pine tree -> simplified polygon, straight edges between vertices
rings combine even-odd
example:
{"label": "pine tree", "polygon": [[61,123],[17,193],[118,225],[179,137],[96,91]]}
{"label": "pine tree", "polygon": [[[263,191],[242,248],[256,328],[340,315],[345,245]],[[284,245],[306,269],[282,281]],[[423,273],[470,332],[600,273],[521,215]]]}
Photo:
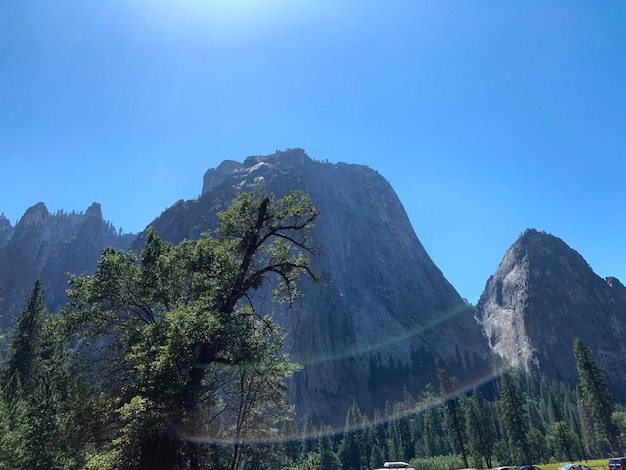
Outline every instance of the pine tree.
{"label": "pine tree", "polygon": [[589,409],[596,436],[602,443],[604,457],[613,450],[618,450],[617,431],[612,419],[612,415],[615,409],[615,399],[609,391],[606,377],[601,368],[597,366],[591,350],[582,343],[581,339],[577,337],[574,341],[574,352],[578,374],[582,401],[583,405]]}
{"label": "pine tree", "polygon": [[11,333],[9,348],[11,356],[3,373],[5,380],[0,395],[6,413],[0,443],[0,469],[7,465],[11,468],[58,468],[62,466],[69,468],[80,463],[81,442],[78,436],[83,424],[71,422],[71,409],[74,403],[74,383],[68,371],[67,361],[68,357],[51,317],[45,306],[43,286],[37,280],[17,321],[16,329]]}
{"label": "pine tree", "polygon": [[46,342],[44,327],[48,313],[45,306],[43,286],[38,279],[34,285],[33,289],[27,299],[18,319],[16,327],[11,336],[10,343],[10,357],[6,373],[9,377],[15,374],[19,379],[24,394],[30,394],[34,387],[35,376],[37,367],[50,355],[49,346]]}
{"label": "pine tree", "polygon": [[372,469],[378,468],[382,468],[383,464],[385,460],[384,451],[376,444],[371,447],[371,454],[369,460],[369,468]]}
{"label": "pine tree", "polygon": [[320,436],[318,440],[318,450],[320,459],[319,470],[342,470],[342,464],[334,449],[332,438],[331,439],[332,431],[331,427],[320,432]]}
{"label": "pine tree", "polygon": [[553,426],[557,431],[557,439],[558,445],[564,454],[570,462],[574,460],[571,448],[572,448],[573,436],[571,432],[564,421],[562,412],[554,397],[551,395],[550,405],[551,413],[554,418]]}
{"label": "pine tree", "polygon": [[513,377],[508,373],[504,373],[501,378],[501,397],[500,401],[503,426],[507,434],[512,461],[521,465],[531,463],[531,458],[528,437],[529,426],[527,413]]}
{"label": "pine tree", "polygon": [[309,416],[305,415],[303,419],[302,430],[301,443],[301,447],[300,454],[303,459],[307,457],[311,453],[315,452],[316,448],[316,444],[314,436],[314,430],[313,425]]}
{"label": "pine tree", "polygon": [[453,444],[454,451],[461,455],[465,467],[469,467],[468,463],[465,434],[465,427],[462,413],[461,412],[458,398],[455,396],[454,383],[445,370],[439,368],[438,373],[441,389],[442,398],[445,400],[444,409],[446,426],[451,437]]}
{"label": "pine tree", "polygon": [[363,443],[364,437],[364,433],[360,428],[362,424],[363,418],[359,409],[358,405],[354,402],[350,407],[347,413],[343,437],[339,445],[338,456],[341,461],[344,470],[365,470],[369,457],[366,453]]}
{"label": "pine tree", "polygon": [[402,403],[397,403],[394,408],[394,416],[400,416],[388,424],[387,429],[387,439],[389,451],[389,458],[393,460],[406,461],[410,460],[414,456],[415,448],[412,439],[409,423],[409,418],[402,416],[404,408]]}
{"label": "pine tree", "polygon": [[466,403],[466,421],[468,441],[470,452],[475,462],[480,463],[485,462],[488,468],[492,468],[492,455],[496,440],[492,411],[484,397],[478,388],[475,388],[470,398]]}

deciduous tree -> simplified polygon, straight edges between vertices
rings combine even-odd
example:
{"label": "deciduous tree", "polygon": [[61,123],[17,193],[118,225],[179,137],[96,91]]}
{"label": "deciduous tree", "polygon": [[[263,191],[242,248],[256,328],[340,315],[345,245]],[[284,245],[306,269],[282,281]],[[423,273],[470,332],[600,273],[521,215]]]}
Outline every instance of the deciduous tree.
{"label": "deciduous tree", "polygon": [[297,283],[303,273],[316,278],[309,266],[309,257],[314,251],[307,232],[318,215],[308,196],[295,192],[279,200],[258,189],[237,197],[229,208],[219,215],[219,224],[214,234],[207,233],[197,241],[187,240],[175,245],[166,242],[151,230],[141,256],[114,249],[105,250],[93,276],[73,276],[70,281],[72,305],[65,317],[68,328],[79,335],[81,348],[91,347],[90,353],[81,355],[92,365],[91,375],[101,378],[96,386],[116,404],[110,422],[115,431],[113,446],[98,456],[112,466],[123,461],[125,468],[172,468],[177,465],[198,468],[207,466],[217,458],[224,458],[224,447],[216,447],[210,443],[226,441],[231,443],[230,467],[239,468],[245,461],[244,440],[279,432],[272,423],[280,413],[287,412],[284,379],[294,370],[287,357],[278,353],[282,344],[282,333],[269,316],[257,310],[253,300],[255,289],[270,288],[276,301],[291,301],[298,294]]}

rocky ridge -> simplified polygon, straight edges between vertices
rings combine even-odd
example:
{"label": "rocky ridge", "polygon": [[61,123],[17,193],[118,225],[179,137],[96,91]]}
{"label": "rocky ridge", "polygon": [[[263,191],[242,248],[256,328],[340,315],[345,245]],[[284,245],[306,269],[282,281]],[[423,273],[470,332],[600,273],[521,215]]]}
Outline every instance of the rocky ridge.
{"label": "rocky ridge", "polygon": [[118,235],[113,226],[103,220],[100,204],[94,203],[83,213],[66,213],[61,211],[55,214],[50,214],[44,203],[40,202],[29,208],[16,225],[6,243],[0,247],[0,280],[2,287],[1,295],[4,301],[2,305],[2,328],[11,327],[13,318],[17,315],[27,295],[31,291],[36,280],[40,280],[45,289],[46,305],[50,311],[54,311],[66,302],[67,273],[82,274],[89,273],[93,271],[104,247],[109,245],[126,249],[135,235]]}

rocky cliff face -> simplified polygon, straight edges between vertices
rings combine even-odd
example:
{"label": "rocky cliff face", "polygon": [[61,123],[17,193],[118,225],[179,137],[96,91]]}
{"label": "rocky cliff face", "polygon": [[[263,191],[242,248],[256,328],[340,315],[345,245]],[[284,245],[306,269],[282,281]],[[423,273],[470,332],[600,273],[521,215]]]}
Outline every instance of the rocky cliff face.
{"label": "rocky cliff face", "polygon": [[118,235],[112,226],[102,219],[101,209],[98,203],[92,204],[84,214],[58,212],[54,214],[49,213],[44,203],[38,203],[27,210],[15,227],[10,237],[4,246],[0,245],[0,280],[2,287],[0,294],[4,300],[2,307],[2,327],[7,328],[11,326],[13,318],[18,314],[26,297],[31,291],[36,280],[40,280],[44,286],[47,306],[50,311],[54,311],[66,302],[67,273],[81,274],[93,272],[105,244],[126,249],[135,235]]}
{"label": "rocky cliff face", "polygon": [[[302,288],[304,295],[292,308],[270,304],[268,299],[257,297],[256,301],[266,313],[272,313],[287,332],[286,349],[305,369],[294,378],[291,388],[292,396],[299,412],[329,423],[343,425],[347,408],[355,399],[366,412],[383,404],[384,398],[402,398],[403,384],[416,394],[428,381],[437,386],[436,367],[444,367],[463,382],[487,372],[488,347],[470,309],[430,259],[414,232],[399,200],[387,181],[367,166],[323,163],[311,159],[301,150],[296,149],[262,157],[250,157],[242,163],[226,162],[205,175],[202,195],[197,200],[179,201],[151,223],[159,235],[172,242],[195,237],[216,225],[216,213],[226,207],[234,194],[261,184],[279,197],[297,188],[309,194],[322,214],[313,231],[314,243],[322,249],[323,255],[313,259],[314,269],[321,274],[321,283],[305,282]],[[141,249],[141,234],[133,249]]]}
{"label": "rocky cliff face", "polygon": [[13,228],[10,222],[4,215],[5,214],[0,214],[0,248],[7,244],[11,237],[13,233]]}
{"label": "rocky cliff face", "polygon": [[557,237],[534,230],[526,230],[506,253],[496,272],[489,280],[476,308],[477,316],[482,324],[491,348],[509,363],[531,372],[538,372],[576,384],[577,374],[572,350],[574,337],[580,337],[584,344],[593,350],[599,366],[606,370],[612,392],[622,400],[626,399],[626,365],[624,361],[626,354],[626,288],[615,278],[603,279],[596,275],[582,257]]}

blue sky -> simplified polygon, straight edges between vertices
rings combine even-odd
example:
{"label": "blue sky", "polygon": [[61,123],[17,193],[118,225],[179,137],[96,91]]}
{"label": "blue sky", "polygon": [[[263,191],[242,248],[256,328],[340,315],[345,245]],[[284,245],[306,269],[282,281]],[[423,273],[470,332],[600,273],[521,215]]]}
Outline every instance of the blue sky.
{"label": "blue sky", "polygon": [[190,0],[46,1],[0,2],[0,209],[14,224],[28,207],[42,200],[50,210],[83,211],[94,201],[101,202],[104,217],[127,232],[140,230],[175,201],[199,196],[204,172],[226,159],[242,160],[248,156],[291,147],[303,147],[312,158],[365,164],[381,173],[395,188],[425,249],[461,295],[475,302],[509,246],[529,226],[555,234],[582,254],[599,276],[615,275],[626,282],[625,216],[626,177],[626,2],[617,1],[450,1]]}

